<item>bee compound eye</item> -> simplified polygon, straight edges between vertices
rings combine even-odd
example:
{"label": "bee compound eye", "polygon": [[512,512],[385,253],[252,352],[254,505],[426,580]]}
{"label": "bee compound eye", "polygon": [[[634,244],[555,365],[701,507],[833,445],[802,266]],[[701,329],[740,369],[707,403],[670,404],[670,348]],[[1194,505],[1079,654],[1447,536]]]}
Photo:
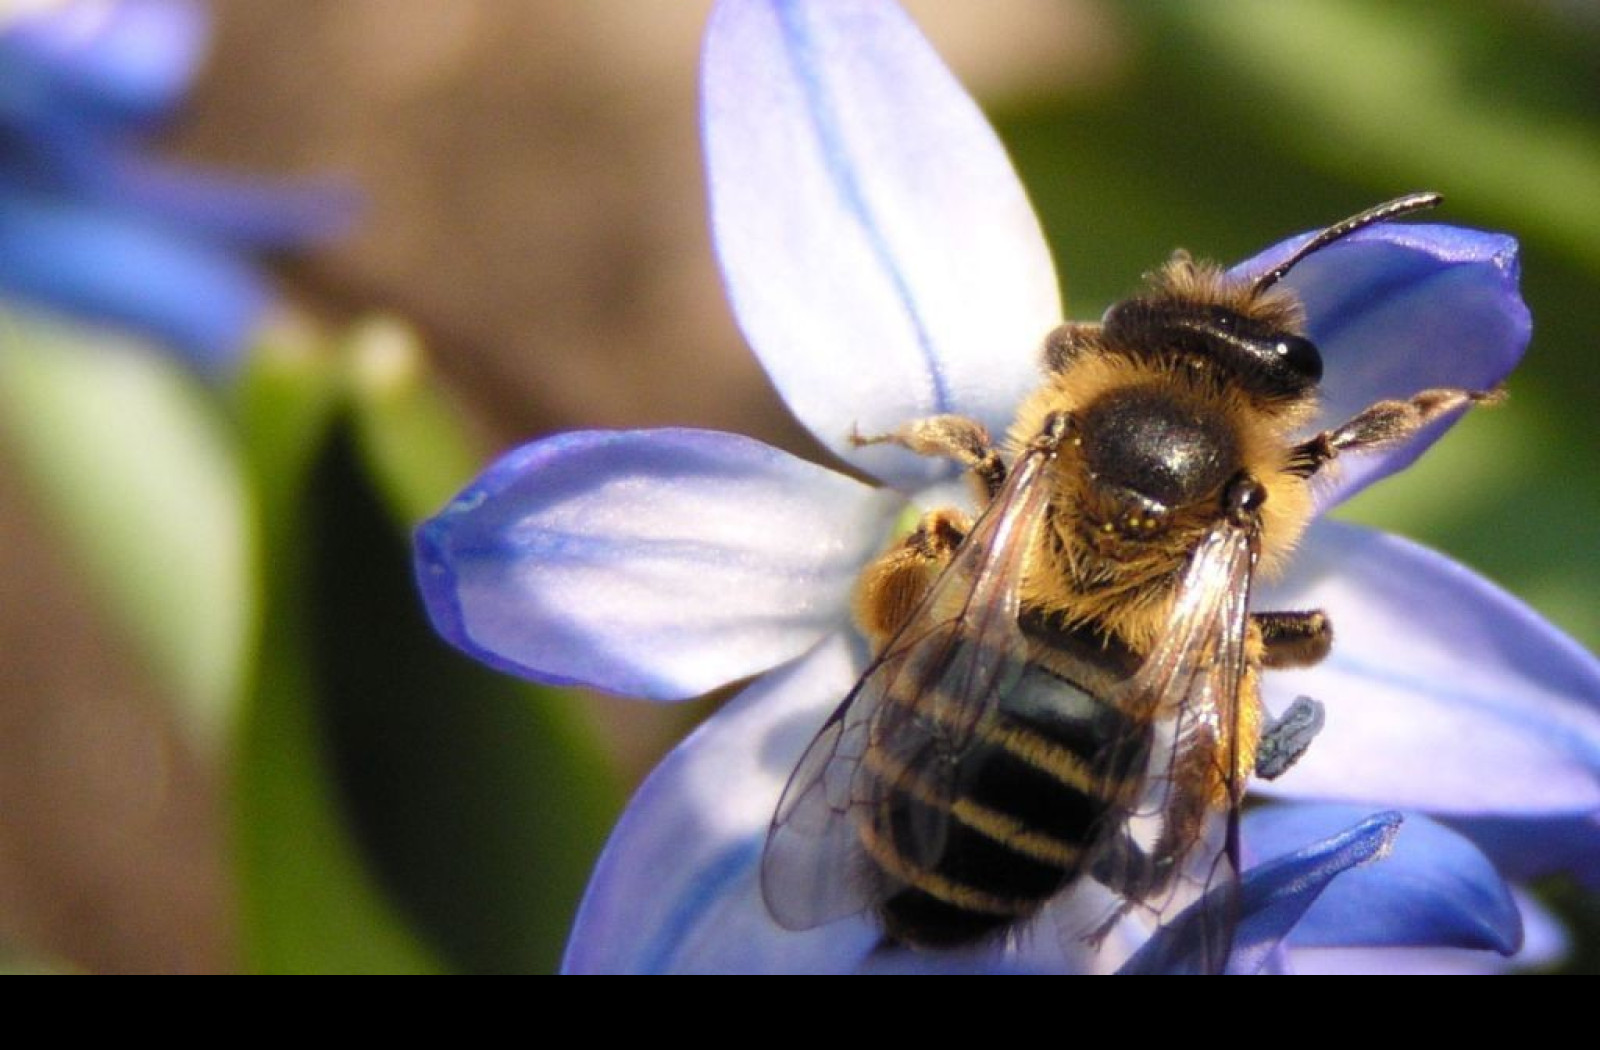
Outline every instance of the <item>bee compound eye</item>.
{"label": "bee compound eye", "polygon": [[1284,367],[1294,374],[1312,383],[1320,381],[1324,368],[1319,350],[1309,339],[1294,335],[1282,335],[1275,340],[1271,348],[1273,354]]}

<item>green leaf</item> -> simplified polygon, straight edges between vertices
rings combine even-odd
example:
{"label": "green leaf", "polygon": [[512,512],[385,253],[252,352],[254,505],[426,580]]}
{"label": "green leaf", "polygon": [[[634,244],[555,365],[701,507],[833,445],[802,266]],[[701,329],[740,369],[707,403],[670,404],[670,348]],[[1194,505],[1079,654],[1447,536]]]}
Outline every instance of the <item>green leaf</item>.
{"label": "green leaf", "polygon": [[568,695],[531,687],[480,666],[447,646],[430,628],[412,580],[408,531],[392,524],[358,453],[355,429],[342,427],[319,463],[311,506],[316,517],[316,592],[309,608],[323,715],[351,825],[386,886],[455,968],[473,972],[554,971],[559,961],[580,894],[621,802],[610,769],[601,761]]}
{"label": "green leaf", "polygon": [[467,479],[475,460],[450,409],[427,385],[418,349],[401,328],[368,326],[334,346],[265,354],[247,384],[241,412],[260,500],[268,596],[258,671],[241,745],[238,795],[247,952],[252,967],[275,972],[546,971],[556,968],[585,881],[621,802],[614,780],[565,694],[533,688],[485,669],[452,650],[430,629],[412,580],[410,523],[435,509]]}
{"label": "green leaf", "polygon": [[310,618],[316,594],[309,519],[310,480],[340,407],[338,362],[312,345],[297,344],[270,348],[256,359],[242,389],[241,417],[263,539],[261,572],[265,593],[255,672],[240,721],[234,789],[235,847],[240,882],[242,946],[248,967],[263,972],[324,973],[434,972],[440,962],[410,927],[374,876],[348,828],[319,706],[324,684],[318,679]]}

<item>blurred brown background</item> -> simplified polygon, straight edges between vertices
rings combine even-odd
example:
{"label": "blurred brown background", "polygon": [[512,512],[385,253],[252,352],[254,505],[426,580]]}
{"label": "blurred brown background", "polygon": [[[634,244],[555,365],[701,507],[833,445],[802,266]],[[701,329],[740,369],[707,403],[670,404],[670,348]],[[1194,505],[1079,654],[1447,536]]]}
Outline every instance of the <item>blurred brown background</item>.
{"label": "blurred brown background", "polygon": [[[419,325],[440,371],[496,448],[563,427],[680,424],[739,430],[800,451],[812,447],[771,391],[731,323],[708,244],[694,100],[698,42],[708,2],[613,0],[340,0],[334,3],[225,0],[216,4],[213,54],[185,117],[170,130],[171,150],[200,162],[261,174],[341,173],[362,188],[370,203],[355,237],[285,274],[298,305],[333,322],[384,309]],[[0,653],[0,938],[21,953],[16,961],[111,972],[225,970],[236,966],[224,856],[223,777],[183,742],[133,648],[98,616],[85,581],[18,477],[0,468]],[[981,101],[1070,86],[1089,89],[1116,73],[1121,42],[1115,21],[1096,5],[1045,0],[1009,0],[981,5],[910,3],[914,15]],[[684,725],[690,713],[602,700],[596,716],[615,730],[622,762],[637,773]]]}

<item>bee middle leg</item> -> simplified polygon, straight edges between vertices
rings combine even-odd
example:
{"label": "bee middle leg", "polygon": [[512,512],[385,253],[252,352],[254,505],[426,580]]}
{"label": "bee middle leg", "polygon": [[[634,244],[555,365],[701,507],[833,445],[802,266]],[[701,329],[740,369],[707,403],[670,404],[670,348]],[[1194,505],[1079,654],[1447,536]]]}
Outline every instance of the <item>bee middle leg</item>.
{"label": "bee middle leg", "polygon": [[1474,391],[1456,388],[1435,388],[1422,391],[1407,400],[1384,400],[1375,403],[1339,427],[1319,434],[1295,447],[1291,457],[1291,471],[1301,477],[1311,477],[1344,452],[1371,450],[1399,443],[1451,412],[1474,405],[1496,403],[1504,398],[1503,390]]}
{"label": "bee middle leg", "polygon": [[998,492],[1006,479],[1006,466],[983,424],[966,416],[946,414],[911,421],[885,434],[867,436],[852,434],[850,440],[857,447],[875,444],[896,444],[920,455],[951,459],[969,469],[983,486],[990,499]]}
{"label": "bee middle leg", "polygon": [[[1311,666],[1321,661],[1331,649],[1333,630],[1327,614],[1320,610],[1251,613],[1251,623],[1261,642],[1260,659],[1262,667],[1276,669]],[[1324,708],[1312,698],[1301,696],[1277,719],[1268,719],[1261,729],[1250,760],[1255,775],[1267,780],[1276,779],[1291,768],[1305,753],[1324,724]]]}
{"label": "bee middle leg", "polygon": [[[1333,625],[1324,610],[1315,609],[1290,613],[1251,613],[1249,622],[1261,639],[1261,667],[1308,667],[1321,662],[1333,645]],[[1315,736],[1322,731],[1323,705],[1308,696],[1298,696],[1279,719],[1270,719],[1263,725],[1250,762],[1260,779],[1276,779],[1284,774],[1305,754]]]}
{"label": "bee middle leg", "polygon": [[1333,628],[1330,620],[1322,610],[1251,613],[1251,620],[1259,631],[1262,644],[1261,666],[1272,669],[1307,667],[1320,662],[1330,651],[1333,638]]}

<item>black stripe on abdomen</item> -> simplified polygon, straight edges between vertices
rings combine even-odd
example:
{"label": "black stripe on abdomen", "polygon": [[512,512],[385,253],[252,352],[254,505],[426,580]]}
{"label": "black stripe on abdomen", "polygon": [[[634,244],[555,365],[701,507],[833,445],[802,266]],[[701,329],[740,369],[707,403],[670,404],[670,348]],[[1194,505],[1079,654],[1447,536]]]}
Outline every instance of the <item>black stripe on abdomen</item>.
{"label": "black stripe on abdomen", "polygon": [[868,852],[896,888],[880,908],[887,930],[895,939],[932,947],[966,943],[1030,915],[1077,876],[1105,826],[1108,809],[1143,762],[1130,753],[1113,768],[1103,768],[1107,741],[1134,732],[1115,710],[1043,668],[1033,667],[1011,703],[975,729],[975,740],[955,759],[941,754],[930,740],[919,754],[890,757],[881,753],[869,756],[867,771],[878,780],[878,808],[864,834]]}

